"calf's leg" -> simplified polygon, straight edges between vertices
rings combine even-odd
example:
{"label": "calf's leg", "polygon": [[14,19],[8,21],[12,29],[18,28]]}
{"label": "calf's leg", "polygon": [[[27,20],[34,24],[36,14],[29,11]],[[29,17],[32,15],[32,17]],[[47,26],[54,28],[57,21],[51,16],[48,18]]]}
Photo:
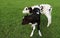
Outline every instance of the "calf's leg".
{"label": "calf's leg", "polygon": [[37,25],[37,29],[38,29],[39,36],[42,36],[40,29],[40,27],[41,26]]}
{"label": "calf's leg", "polygon": [[32,37],[35,29],[35,26],[38,24],[36,23],[31,25],[33,26],[32,27],[33,29],[30,35],[30,37]]}
{"label": "calf's leg", "polygon": [[51,23],[51,14],[47,13],[46,16],[48,20],[47,28],[48,27],[49,27]]}

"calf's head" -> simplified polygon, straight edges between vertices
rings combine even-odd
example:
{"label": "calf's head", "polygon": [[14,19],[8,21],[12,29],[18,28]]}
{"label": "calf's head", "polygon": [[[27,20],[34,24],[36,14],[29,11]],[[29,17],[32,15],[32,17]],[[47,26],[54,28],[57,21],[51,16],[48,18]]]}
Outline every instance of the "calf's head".
{"label": "calf's head", "polygon": [[24,17],[22,21],[22,25],[29,24],[29,23],[32,18],[31,18],[27,15],[25,16]]}
{"label": "calf's head", "polygon": [[32,8],[30,7],[25,7],[23,11],[24,14],[28,13],[26,14],[32,13]]}

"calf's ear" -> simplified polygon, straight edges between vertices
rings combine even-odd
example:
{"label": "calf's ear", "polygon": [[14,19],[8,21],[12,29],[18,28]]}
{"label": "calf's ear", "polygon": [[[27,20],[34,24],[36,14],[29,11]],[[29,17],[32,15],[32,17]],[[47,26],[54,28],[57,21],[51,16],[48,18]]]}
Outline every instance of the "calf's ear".
{"label": "calf's ear", "polygon": [[41,10],[43,10],[43,6],[41,6]]}
{"label": "calf's ear", "polygon": [[30,13],[32,13],[32,8],[30,7],[28,7]]}

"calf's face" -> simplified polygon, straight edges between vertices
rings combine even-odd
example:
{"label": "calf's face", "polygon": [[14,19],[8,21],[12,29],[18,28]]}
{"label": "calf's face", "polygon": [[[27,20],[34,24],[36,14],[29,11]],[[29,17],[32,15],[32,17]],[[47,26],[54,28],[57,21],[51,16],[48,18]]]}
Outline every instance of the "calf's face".
{"label": "calf's face", "polygon": [[22,25],[29,24],[29,21],[28,16],[24,16],[23,20],[22,21]]}
{"label": "calf's face", "polygon": [[32,8],[30,7],[25,7],[23,11],[21,11],[25,14],[33,13],[32,12]]}

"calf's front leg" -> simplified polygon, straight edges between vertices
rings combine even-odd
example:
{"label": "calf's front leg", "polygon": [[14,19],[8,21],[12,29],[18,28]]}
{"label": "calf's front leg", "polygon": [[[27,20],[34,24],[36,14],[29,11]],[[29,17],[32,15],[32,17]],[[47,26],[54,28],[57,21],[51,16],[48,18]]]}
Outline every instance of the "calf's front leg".
{"label": "calf's front leg", "polygon": [[30,35],[30,37],[32,37],[35,29],[36,23],[31,25],[33,26],[32,27],[33,29]]}
{"label": "calf's front leg", "polygon": [[40,24],[38,24],[37,27],[39,35],[40,36],[42,36],[40,29],[40,25],[39,27]]}

